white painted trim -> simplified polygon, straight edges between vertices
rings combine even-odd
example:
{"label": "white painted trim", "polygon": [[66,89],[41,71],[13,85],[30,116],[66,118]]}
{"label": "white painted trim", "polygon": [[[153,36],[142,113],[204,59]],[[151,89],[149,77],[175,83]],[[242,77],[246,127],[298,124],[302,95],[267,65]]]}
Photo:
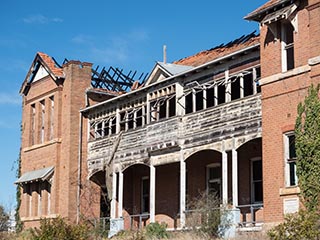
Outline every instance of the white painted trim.
{"label": "white painted trim", "polygon": [[237,205],[238,207],[238,153],[236,149],[232,149],[232,202],[234,209]]}
{"label": "white painted trim", "polygon": [[185,223],[186,219],[185,215],[186,205],[186,167],[186,163],[183,158],[183,150],[180,150],[180,227],[183,228],[185,227]]}
{"label": "white painted trim", "polygon": [[111,210],[110,208],[111,214],[110,212],[111,219],[115,219],[116,217],[116,198],[117,192],[116,194],[117,186],[117,173],[115,172],[113,172],[112,177],[112,193],[111,206]]}
{"label": "white painted trim", "polygon": [[222,154],[222,200],[223,204],[227,205],[228,201],[228,157],[226,151],[223,151]]}
{"label": "white painted trim", "polygon": [[[289,159],[289,136],[290,136],[294,135],[294,131],[289,131],[283,134],[283,138],[284,156],[284,167],[285,165],[284,172],[285,186],[288,187],[293,187],[298,185],[290,185],[290,168],[288,162],[287,164],[287,159]],[[297,176],[295,173],[295,181],[297,184]]]}
{"label": "white painted trim", "polygon": [[119,218],[123,217],[123,172],[119,171],[119,185],[118,192],[119,190],[118,197],[118,216]]}
{"label": "white painted trim", "polygon": [[155,222],[155,205],[156,185],[156,171],[155,166],[151,165],[150,166],[150,195],[149,193],[150,201],[150,222],[153,223]]}

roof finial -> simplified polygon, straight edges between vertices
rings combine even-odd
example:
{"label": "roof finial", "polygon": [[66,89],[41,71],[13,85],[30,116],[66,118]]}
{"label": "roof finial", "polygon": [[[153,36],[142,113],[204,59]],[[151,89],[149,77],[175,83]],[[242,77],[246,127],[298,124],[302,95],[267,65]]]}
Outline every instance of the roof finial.
{"label": "roof finial", "polygon": [[167,56],[166,51],[166,45],[163,45],[163,64],[164,62],[166,65],[167,57],[166,54]]}

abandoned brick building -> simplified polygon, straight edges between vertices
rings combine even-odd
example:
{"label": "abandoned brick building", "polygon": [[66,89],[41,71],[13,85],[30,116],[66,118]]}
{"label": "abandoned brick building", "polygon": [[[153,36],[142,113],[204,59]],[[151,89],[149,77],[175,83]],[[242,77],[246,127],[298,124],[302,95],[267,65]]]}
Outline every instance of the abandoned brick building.
{"label": "abandoned brick building", "polygon": [[22,189],[20,216],[26,227],[37,226],[40,218],[62,216],[76,222],[82,219],[97,219],[101,217],[111,217],[111,230],[127,229],[157,221],[167,223],[169,228],[181,229],[188,226],[188,217],[196,210],[190,208],[188,202],[203,192],[215,192],[223,204],[228,205],[237,227],[248,227],[259,228],[282,221],[284,214],[297,211],[299,207],[299,189],[295,169],[294,130],[297,104],[303,100],[311,83],[320,83],[320,0],[271,0],[244,18],[260,23],[260,35],[249,34],[231,42],[171,63],[157,62],[149,75],[125,74],[119,69],[112,68],[99,70],[88,63],[76,61],[67,61],[61,66],[45,53],[38,53],[35,58],[20,91],[23,97],[22,141],[21,164],[22,175],[16,182]]}

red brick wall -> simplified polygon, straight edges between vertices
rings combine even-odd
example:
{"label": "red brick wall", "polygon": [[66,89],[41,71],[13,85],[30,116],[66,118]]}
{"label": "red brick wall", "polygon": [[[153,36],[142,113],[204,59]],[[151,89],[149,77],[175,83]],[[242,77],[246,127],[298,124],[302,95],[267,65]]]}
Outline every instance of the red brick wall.
{"label": "red brick wall", "polygon": [[[293,130],[297,114],[297,104],[302,101],[307,93],[307,89],[311,82],[318,83],[319,81],[318,73],[319,66],[313,66],[310,72],[307,72],[267,84],[262,86],[262,101],[263,151],[264,193],[264,222],[275,222],[283,220],[283,199],[287,197],[291,197],[296,195],[280,195],[281,189],[285,189],[285,179],[284,166],[285,168],[283,134],[286,131]],[[319,46],[320,33],[319,20],[320,15],[319,8],[310,10],[304,9],[306,5],[306,1],[302,1],[298,13],[298,31],[294,35],[295,67],[308,66],[308,59],[320,55]],[[261,30],[261,60],[262,78],[281,73],[281,65],[280,44],[279,40],[273,41],[272,37],[267,32],[267,26],[263,26]],[[320,1],[312,1],[319,3]]]}

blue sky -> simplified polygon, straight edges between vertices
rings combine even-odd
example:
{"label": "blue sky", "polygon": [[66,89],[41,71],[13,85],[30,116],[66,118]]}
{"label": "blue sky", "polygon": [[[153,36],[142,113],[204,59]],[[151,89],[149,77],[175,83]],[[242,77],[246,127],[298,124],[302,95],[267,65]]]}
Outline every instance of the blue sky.
{"label": "blue sky", "polygon": [[150,1],[145,0],[131,1],[127,0],[109,1],[98,0],[86,1],[81,0],[75,1],[42,1],[2,0],[0,4],[0,79],[1,83],[0,92],[0,148],[1,152],[0,185],[0,203],[9,210],[15,207],[15,162],[18,157],[20,142],[21,100],[18,92],[37,51],[45,52],[61,63],[65,58],[70,59],[91,62],[96,66],[112,66],[122,68],[127,72],[132,69],[140,72],[150,72],[156,61],[162,61],[163,44],[167,46],[167,61],[171,62],[196,53],[230,41],[258,29],[258,23],[243,20],[244,16],[266,2],[267,0],[238,1],[234,0],[228,1],[205,0],[191,1]]}

